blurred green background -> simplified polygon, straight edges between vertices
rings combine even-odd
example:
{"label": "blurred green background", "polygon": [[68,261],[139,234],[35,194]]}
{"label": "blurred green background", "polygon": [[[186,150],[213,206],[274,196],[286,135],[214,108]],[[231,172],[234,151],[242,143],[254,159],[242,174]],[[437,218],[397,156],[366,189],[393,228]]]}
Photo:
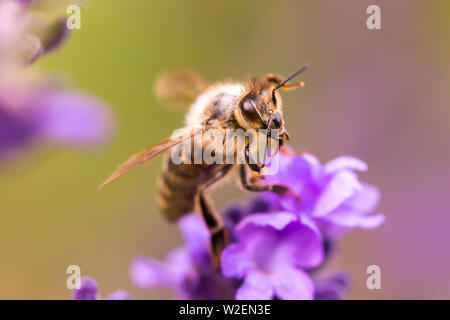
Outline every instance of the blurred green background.
{"label": "blurred green background", "polygon": [[[312,66],[302,77],[307,84],[303,90],[283,94],[287,123],[295,148],[308,150],[325,162],[338,155],[347,154],[362,158],[369,164],[370,171],[361,178],[378,186],[383,196],[379,209],[387,214],[387,222],[379,230],[357,231],[346,237],[332,268],[348,269],[353,277],[353,288],[348,298],[372,299],[385,298],[450,298],[450,244],[448,240],[449,204],[448,196],[450,155],[449,106],[450,63],[449,59],[450,1],[203,1],[93,0],[83,9],[81,30],[75,30],[63,48],[38,61],[35,67],[70,77],[77,86],[106,100],[116,114],[116,134],[110,145],[103,149],[81,152],[49,148],[35,150],[0,175],[0,299],[69,299],[72,293],[66,287],[67,265],[79,264],[83,276],[92,275],[99,283],[102,297],[119,288],[127,289],[137,298],[170,298],[170,292],[165,290],[144,291],[134,288],[128,279],[128,266],[134,256],[143,255],[161,258],[181,242],[176,226],[167,224],[158,212],[154,198],[157,176],[160,171],[161,158],[135,171],[101,192],[96,191],[97,186],[117,165],[131,154],[169,135],[183,124],[183,113],[167,109],[153,98],[152,87],[156,75],[170,67],[187,67],[197,71],[212,81],[228,78],[241,79],[270,72],[288,75],[306,61]],[[382,291],[370,291],[365,286],[367,265],[379,264],[382,272]],[[380,4],[382,15],[382,30],[371,31],[366,28],[366,8],[371,4]],[[243,199],[240,190],[232,185],[213,195],[220,208]]]}

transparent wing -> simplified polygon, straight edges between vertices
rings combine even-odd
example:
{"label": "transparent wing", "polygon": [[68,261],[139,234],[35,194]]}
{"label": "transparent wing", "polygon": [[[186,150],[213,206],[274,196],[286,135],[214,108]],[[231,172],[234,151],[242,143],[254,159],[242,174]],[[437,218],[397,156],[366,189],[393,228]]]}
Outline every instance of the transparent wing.
{"label": "transparent wing", "polygon": [[158,76],[155,82],[155,94],[157,98],[161,100],[166,104],[170,106],[179,108],[182,106],[186,106],[193,102],[197,97],[201,93],[209,87],[209,82],[193,71],[186,69],[175,69],[173,70],[169,70]]}
{"label": "transparent wing", "polygon": [[175,137],[169,137],[156,144],[145,149],[133,155],[126,161],[120,165],[118,167],[98,188],[101,189],[121,176],[135,168],[143,164],[148,161],[155,156],[175,146],[180,143],[189,139],[198,134],[204,132],[207,128],[199,129],[194,129],[190,131],[186,134]]}

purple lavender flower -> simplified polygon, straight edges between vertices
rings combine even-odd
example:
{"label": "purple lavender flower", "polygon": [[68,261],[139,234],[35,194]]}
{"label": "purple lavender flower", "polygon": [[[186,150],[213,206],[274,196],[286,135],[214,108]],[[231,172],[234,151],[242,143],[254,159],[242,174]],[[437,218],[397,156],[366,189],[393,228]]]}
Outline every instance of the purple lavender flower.
{"label": "purple lavender flower", "polygon": [[369,215],[375,208],[379,200],[379,193],[377,189],[369,184],[361,183],[355,171],[367,171],[367,165],[359,159],[345,156],[337,158],[323,165],[311,154],[304,154],[293,156],[288,156],[280,154],[280,169],[277,174],[266,177],[265,183],[280,183],[289,187],[301,197],[299,202],[290,195],[282,196],[271,194],[267,195],[275,202],[279,204],[279,209],[294,212],[300,217],[305,215],[311,218],[318,226],[331,232],[341,231],[349,228],[358,227],[370,229],[378,226],[383,223],[385,218],[383,214]]}
{"label": "purple lavender flower", "polygon": [[129,269],[132,281],[141,288],[150,288],[158,286],[167,286],[173,288],[180,298],[201,299],[233,298],[240,299],[341,299],[349,288],[349,277],[342,271],[326,278],[318,274],[332,253],[342,230],[348,230],[354,227],[373,228],[384,222],[384,215],[367,216],[374,210],[379,198],[379,193],[375,187],[359,182],[356,171],[365,171],[367,166],[360,160],[349,157],[340,157],[322,166],[313,155],[304,154],[293,156],[282,155],[280,170],[276,175],[266,177],[263,183],[279,183],[288,186],[301,197],[300,201],[292,196],[282,196],[270,193],[257,197],[246,206],[231,206],[223,215],[231,243],[222,253],[220,271],[214,269],[209,255],[207,230],[200,218],[193,214],[184,217],[179,223],[185,240],[185,246],[176,249],[162,262],[149,258],[136,258]]}
{"label": "purple lavender flower", "polygon": [[[98,293],[98,285],[96,281],[92,278],[88,277],[81,278],[81,285],[80,289],[74,289],[74,300],[100,300],[100,297]],[[106,300],[130,300],[131,296],[127,292],[122,290],[119,290],[112,293],[106,297]]]}

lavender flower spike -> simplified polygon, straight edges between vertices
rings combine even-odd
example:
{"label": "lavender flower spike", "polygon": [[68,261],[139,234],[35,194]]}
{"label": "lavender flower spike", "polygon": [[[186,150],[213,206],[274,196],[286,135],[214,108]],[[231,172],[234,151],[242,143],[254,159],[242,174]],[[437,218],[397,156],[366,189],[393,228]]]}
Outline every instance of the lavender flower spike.
{"label": "lavender flower spike", "polygon": [[[81,278],[81,285],[80,289],[74,289],[74,300],[100,300],[100,297],[98,293],[98,285],[96,281],[92,278],[88,277]],[[110,294],[105,300],[130,300],[131,297],[126,291],[120,290]]]}
{"label": "lavender flower spike", "polygon": [[29,8],[40,1],[1,0],[0,5],[0,161],[17,153],[27,146],[40,142],[47,142],[59,145],[82,147],[101,144],[107,140],[112,130],[112,118],[104,102],[90,95],[62,88],[60,82],[53,77],[41,75],[26,68],[29,63],[44,53],[54,49],[66,38],[67,33],[65,19],[60,19],[45,15],[46,11],[37,13]]}
{"label": "lavender flower spike", "polygon": [[300,196],[300,200],[289,195],[279,195],[269,192],[257,197],[245,206],[232,206],[223,213],[224,222],[231,242],[221,254],[221,270],[215,270],[209,255],[209,236],[203,221],[197,216],[192,214],[182,218],[179,224],[186,244],[172,251],[163,262],[148,258],[138,258],[133,261],[130,271],[131,280],[142,289],[160,286],[170,287],[177,293],[179,298],[200,299],[341,299],[349,288],[349,278],[343,271],[327,277],[321,276],[319,272],[332,255],[342,230],[347,231],[355,227],[375,228],[385,220],[383,214],[369,215],[374,209],[379,199],[379,191],[373,186],[360,182],[356,172],[367,170],[367,164],[355,158],[340,157],[323,165],[310,153],[292,156],[281,155],[279,172],[264,179],[263,183],[278,183],[288,186]]}

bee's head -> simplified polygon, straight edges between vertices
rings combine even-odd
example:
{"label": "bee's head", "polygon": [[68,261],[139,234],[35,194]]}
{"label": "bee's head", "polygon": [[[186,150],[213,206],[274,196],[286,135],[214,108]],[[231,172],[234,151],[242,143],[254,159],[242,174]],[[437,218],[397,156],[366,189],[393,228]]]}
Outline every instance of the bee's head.
{"label": "bee's head", "polygon": [[282,110],[282,102],[280,94],[276,91],[273,91],[275,84],[269,81],[265,78],[260,79],[252,79],[249,83],[246,91],[239,101],[239,105],[236,111],[236,117],[241,127],[245,129],[269,129],[268,127],[270,119],[272,119],[270,128],[282,130],[284,127],[284,120]]}
{"label": "bee's head", "polygon": [[235,116],[240,126],[244,129],[278,129],[280,136],[285,135],[285,123],[282,108],[282,101],[278,89],[287,90],[303,87],[303,82],[288,84],[288,81],[306,69],[309,65],[305,64],[304,66],[291,75],[285,78],[280,76],[270,74],[261,78],[251,79],[248,83],[245,93],[240,98],[238,107],[235,112]]}

